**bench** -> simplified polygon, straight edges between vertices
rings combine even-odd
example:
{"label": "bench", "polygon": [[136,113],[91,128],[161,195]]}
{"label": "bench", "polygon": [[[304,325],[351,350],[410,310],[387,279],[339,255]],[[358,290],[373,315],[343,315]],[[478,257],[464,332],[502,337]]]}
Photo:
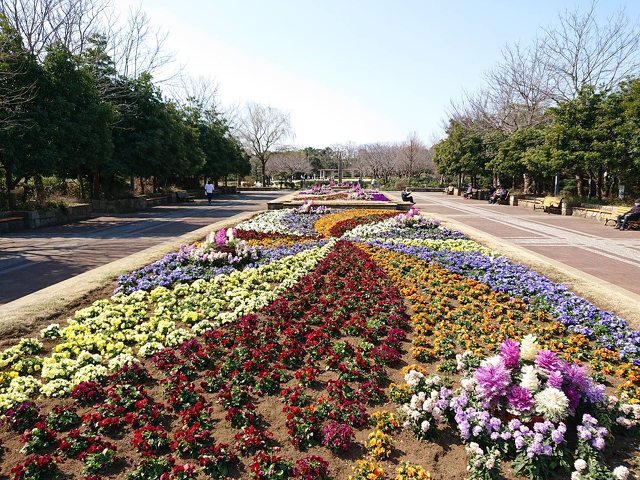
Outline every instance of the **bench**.
{"label": "bench", "polygon": [[19,221],[23,221],[24,219],[24,217],[1,217],[0,220],[0,222],[4,222]]}
{"label": "bench", "polygon": [[186,191],[177,191],[175,192],[176,196],[176,200],[179,202],[192,202],[195,200],[195,196],[191,195]]}
{"label": "bench", "polygon": [[454,188],[453,186],[449,186],[444,188],[443,193],[450,195],[453,195],[454,193]]}
{"label": "bench", "polygon": [[[605,221],[604,225],[607,225],[609,221],[616,222],[619,215],[623,215],[630,210],[630,207],[624,206],[618,206],[614,207],[612,211],[604,210],[600,210],[600,213],[603,213],[605,216]],[[630,229],[640,228],[640,220],[629,220],[626,226]]]}
{"label": "bench", "polygon": [[562,207],[563,197],[546,196],[542,201],[535,200],[537,201],[534,204],[534,210],[541,209],[548,214],[553,213],[561,213]]}

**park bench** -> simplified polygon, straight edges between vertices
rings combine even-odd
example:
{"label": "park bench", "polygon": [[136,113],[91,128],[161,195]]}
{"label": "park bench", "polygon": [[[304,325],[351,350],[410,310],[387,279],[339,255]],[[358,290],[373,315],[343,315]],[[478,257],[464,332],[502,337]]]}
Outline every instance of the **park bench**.
{"label": "park bench", "polygon": [[443,193],[450,195],[453,195],[454,193],[454,187],[452,186],[448,186],[444,188]]}
{"label": "park bench", "polygon": [[537,200],[534,204],[534,209],[541,209],[547,213],[561,213],[562,207],[563,197],[546,196],[539,204]]}
{"label": "park bench", "polygon": [[[605,214],[605,226],[610,221],[616,222],[619,215],[623,215],[630,210],[630,207],[624,206],[618,206],[614,207],[612,211],[606,210],[602,210],[599,212]],[[640,228],[640,220],[629,220],[627,224],[628,228],[631,229]]]}
{"label": "park bench", "polygon": [[175,192],[176,196],[176,201],[179,202],[192,202],[195,200],[195,196],[191,195],[186,191],[182,190],[180,190]]}
{"label": "park bench", "polygon": [[24,221],[24,218],[22,217],[1,217],[0,219],[0,223],[5,222],[20,221]]}

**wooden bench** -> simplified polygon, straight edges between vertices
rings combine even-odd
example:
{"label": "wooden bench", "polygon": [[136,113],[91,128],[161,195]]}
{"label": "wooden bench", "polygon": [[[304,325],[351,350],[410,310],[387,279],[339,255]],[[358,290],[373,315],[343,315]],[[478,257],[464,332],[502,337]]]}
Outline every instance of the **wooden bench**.
{"label": "wooden bench", "polygon": [[453,195],[454,193],[454,188],[453,186],[449,186],[444,188],[443,193],[450,195]]}
{"label": "wooden bench", "polygon": [[191,202],[195,201],[195,196],[191,195],[186,191],[181,190],[183,191],[177,191],[175,192],[176,196],[176,201],[181,202]]}
{"label": "wooden bench", "polygon": [[18,221],[22,221],[25,219],[22,217],[1,217],[0,220],[0,222],[5,222]]}
{"label": "wooden bench", "polygon": [[[617,222],[618,216],[623,215],[630,210],[630,207],[624,206],[615,206],[612,211],[606,210],[600,210],[600,213],[603,213],[605,216],[605,221],[604,225],[607,226],[609,221]],[[627,223],[627,228],[631,229],[640,228],[640,220],[629,220]]]}
{"label": "wooden bench", "polygon": [[548,214],[553,213],[561,213],[562,207],[563,197],[559,197],[547,196],[538,203],[538,199],[534,205],[534,210],[541,209]]}

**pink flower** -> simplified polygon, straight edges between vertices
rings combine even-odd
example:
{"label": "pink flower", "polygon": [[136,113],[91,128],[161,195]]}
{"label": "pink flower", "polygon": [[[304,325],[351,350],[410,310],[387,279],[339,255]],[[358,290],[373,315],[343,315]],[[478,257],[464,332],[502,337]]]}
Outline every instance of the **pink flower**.
{"label": "pink flower", "polygon": [[548,375],[552,372],[560,370],[561,366],[561,361],[557,357],[556,353],[548,350],[539,350],[536,355],[535,359],[535,363],[537,368],[544,373]]}

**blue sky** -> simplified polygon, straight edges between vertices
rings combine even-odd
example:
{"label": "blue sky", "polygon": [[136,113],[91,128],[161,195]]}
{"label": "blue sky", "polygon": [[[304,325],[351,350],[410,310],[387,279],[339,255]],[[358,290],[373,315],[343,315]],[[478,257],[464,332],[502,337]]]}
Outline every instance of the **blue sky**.
{"label": "blue sky", "polygon": [[[139,3],[155,25],[169,31],[168,47],[190,75],[209,77],[218,84],[220,103],[240,106],[251,100],[290,112],[296,145],[320,147],[347,142],[401,141],[414,131],[427,143],[443,135],[442,126],[451,99],[459,99],[464,89],[473,91],[482,86],[482,74],[496,63],[505,44],[529,44],[544,26],[553,25],[562,11],[589,7],[591,1],[539,0],[422,0],[182,0],[143,0]],[[622,7],[633,21],[640,17],[640,1],[600,0],[597,6],[598,16],[604,20]],[[127,10],[132,2],[117,0],[120,9]]]}

